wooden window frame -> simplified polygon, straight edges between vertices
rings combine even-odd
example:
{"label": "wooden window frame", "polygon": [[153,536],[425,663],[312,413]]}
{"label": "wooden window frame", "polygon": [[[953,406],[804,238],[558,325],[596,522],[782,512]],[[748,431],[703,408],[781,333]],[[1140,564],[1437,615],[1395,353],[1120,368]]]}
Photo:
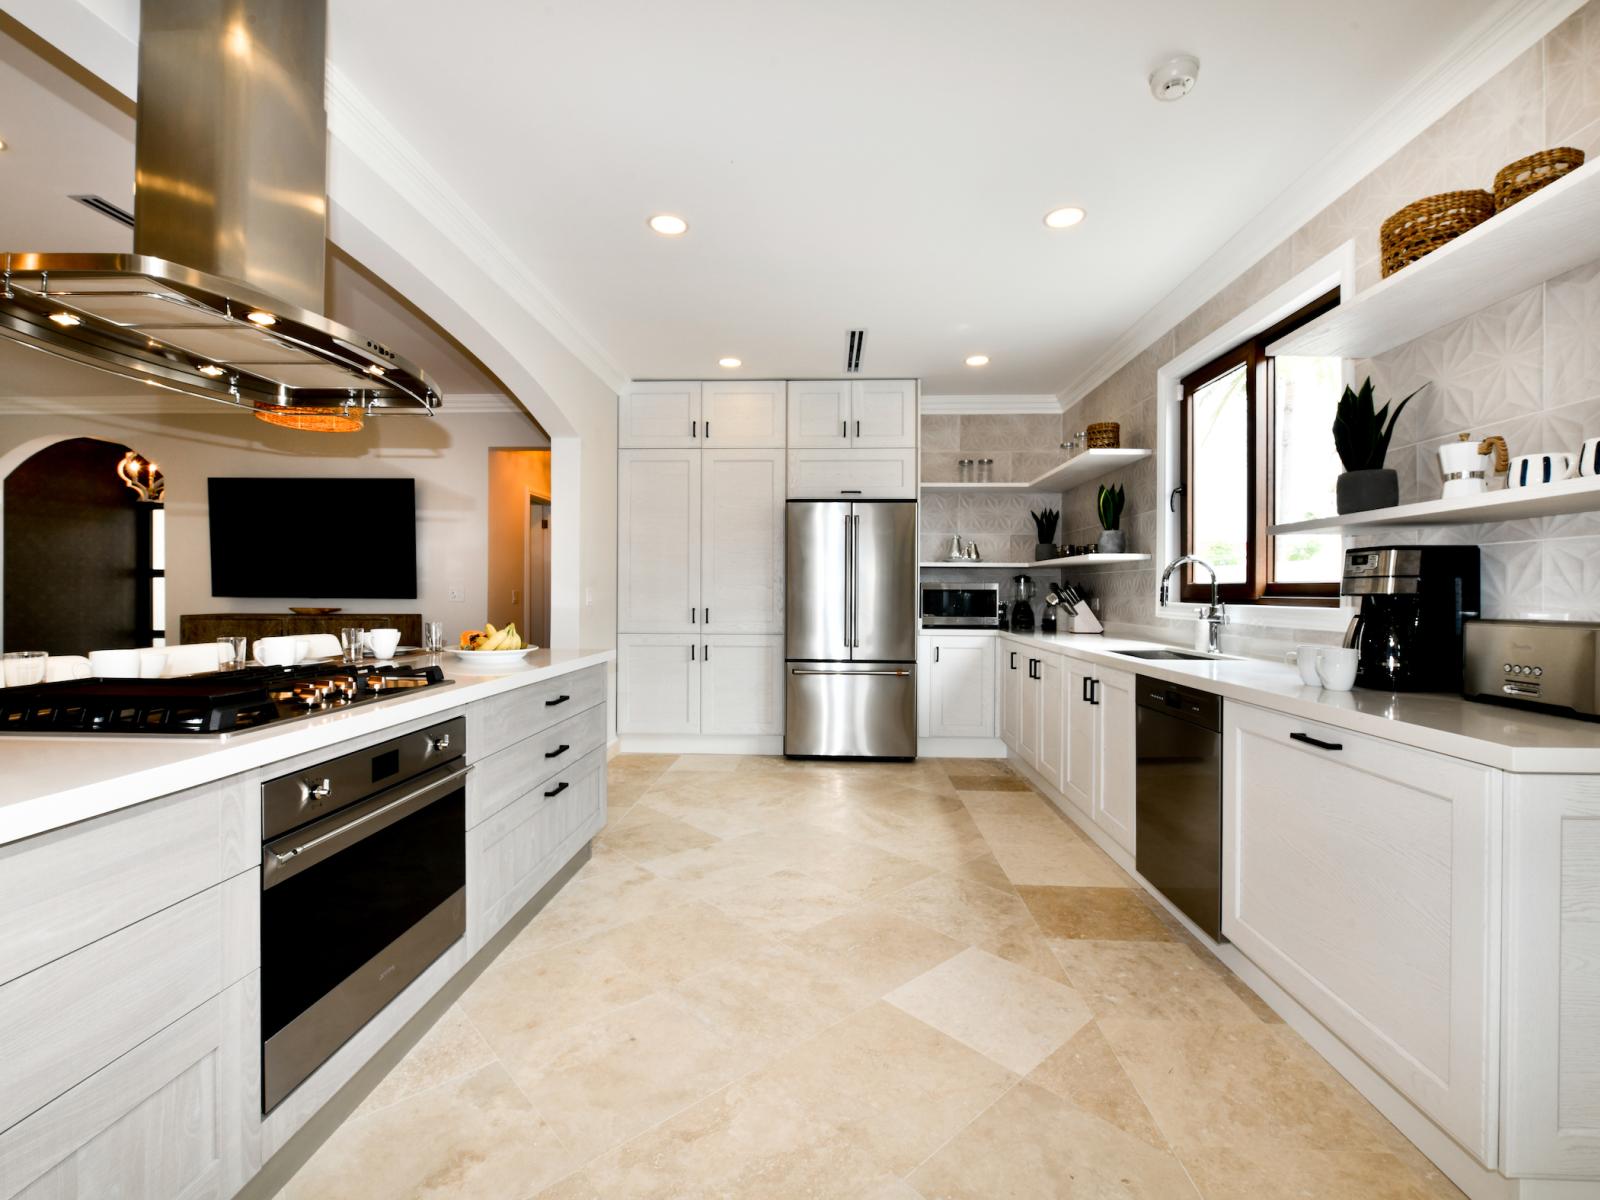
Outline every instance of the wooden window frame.
{"label": "wooden window frame", "polygon": [[[1275,547],[1269,530],[1275,519],[1276,496],[1272,448],[1275,444],[1275,360],[1266,351],[1271,343],[1337,306],[1340,292],[1336,288],[1186,375],[1181,381],[1180,476],[1177,484],[1183,500],[1180,535],[1180,554],[1194,554],[1193,529],[1194,524],[1192,410],[1195,391],[1242,365],[1246,368],[1247,440],[1247,520],[1244,582],[1219,584],[1218,596],[1224,603],[1336,607],[1339,602],[1339,582],[1309,583],[1276,582],[1272,577]],[[1212,592],[1209,579],[1201,579],[1191,564],[1184,568],[1178,598],[1185,603],[1209,604]]]}

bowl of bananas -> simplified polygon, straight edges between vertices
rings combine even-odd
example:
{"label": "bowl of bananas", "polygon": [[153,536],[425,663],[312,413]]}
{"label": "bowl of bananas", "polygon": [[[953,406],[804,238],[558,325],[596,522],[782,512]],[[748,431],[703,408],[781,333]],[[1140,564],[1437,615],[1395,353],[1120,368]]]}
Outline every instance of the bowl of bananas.
{"label": "bowl of bananas", "polygon": [[516,665],[538,647],[524,644],[513,623],[499,629],[488,623],[483,630],[466,630],[461,635],[458,646],[447,651],[465,662],[481,668],[503,667]]}

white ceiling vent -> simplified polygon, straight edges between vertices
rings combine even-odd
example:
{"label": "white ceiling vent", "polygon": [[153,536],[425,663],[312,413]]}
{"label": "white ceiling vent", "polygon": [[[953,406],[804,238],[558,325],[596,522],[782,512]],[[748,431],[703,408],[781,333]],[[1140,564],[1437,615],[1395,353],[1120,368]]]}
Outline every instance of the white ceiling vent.
{"label": "white ceiling vent", "polygon": [[859,373],[865,336],[865,329],[849,330],[847,346],[846,364],[845,368],[847,373]]}

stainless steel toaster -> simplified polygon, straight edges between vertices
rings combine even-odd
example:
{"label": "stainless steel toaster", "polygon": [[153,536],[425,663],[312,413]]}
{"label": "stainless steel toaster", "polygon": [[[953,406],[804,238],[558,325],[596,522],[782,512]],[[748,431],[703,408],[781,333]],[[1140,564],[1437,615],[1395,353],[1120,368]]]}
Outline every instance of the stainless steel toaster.
{"label": "stainless steel toaster", "polygon": [[1474,620],[1464,623],[1463,694],[1468,698],[1515,704],[1600,721],[1600,623],[1529,620]]}

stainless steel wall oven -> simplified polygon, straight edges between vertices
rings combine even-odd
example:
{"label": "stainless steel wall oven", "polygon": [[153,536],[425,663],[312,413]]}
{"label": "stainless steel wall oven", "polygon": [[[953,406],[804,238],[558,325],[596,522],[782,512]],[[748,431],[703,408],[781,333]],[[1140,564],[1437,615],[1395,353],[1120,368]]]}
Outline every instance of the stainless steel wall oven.
{"label": "stainless steel wall oven", "polygon": [[466,798],[465,719],[456,718],[264,783],[261,921],[262,1112],[271,1110],[465,932],[465,802]]}

